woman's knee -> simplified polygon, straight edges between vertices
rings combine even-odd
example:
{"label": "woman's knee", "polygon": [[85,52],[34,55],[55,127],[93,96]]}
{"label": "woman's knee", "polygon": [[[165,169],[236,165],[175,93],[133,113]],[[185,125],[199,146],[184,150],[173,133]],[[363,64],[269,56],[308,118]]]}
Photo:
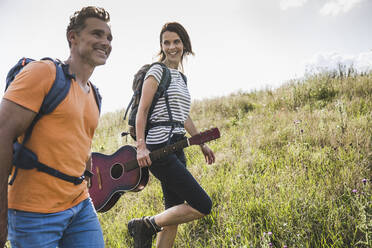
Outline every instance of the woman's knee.
{"label": "woman's knee", "polygon": [[208,196],[208,200],[206,200],[206,201],[201,212],[205,215],[207,215],[211,213],[212,207],[212,201]]}
{"label": "woman's knee", "polygon": [[194,208],[202,217],[207,215],[211,213],[212,205],[212,200],[208,197],[207,199],[202,202],[204,203],[199,203],[196,205],[190,207]]}
{"label": "woman's knee", "polygon": [[178,226],[179,225],[167,225],[169,226],[164,226],[163,228],[163,232],[171,232],[169,233],[177,232]]}

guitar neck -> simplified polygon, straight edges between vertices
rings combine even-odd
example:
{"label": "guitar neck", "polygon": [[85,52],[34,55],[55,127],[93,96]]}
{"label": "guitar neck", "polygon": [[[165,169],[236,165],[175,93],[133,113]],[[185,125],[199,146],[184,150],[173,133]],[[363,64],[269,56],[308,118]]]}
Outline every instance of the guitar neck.
{"label": "guitar neck", "polygon": [[153,161],[160,159],[170,154],[180,150],[184,148],[189,146],[189,143],[187,138],[184,139],[179,141],[175,143],[164,147],[160,149],[154,151],[150,153],[150,159]]}
{"label": "guitar neck", "polygon": [[[190,146],[190,145],[187,138],[184,139],[179,141],[175,143],[164,147],[160,149],[154,151],[149,154],[151,161],[155,161],[160,159],[170,154],[180,150],[186,147]],[[138,161],[135,159],[126,163],[126,169],[124,170],[129,171],[135,169],[138,167]]]}
{"label": "guitar neck", "polygon": [[[177,151],[189,146],[194,145],[202,144],[209,141],[214,140],[220,137],[220,133],[218,129],[219,128],[215,128],[211,129],[193,136],[192,137],[183,139],[175,143],[154,151],[149,154],[151,161],[155,161]],[[125,170],[128,171],[135,169],[139,166],[138,165],[137,159],[133,159],[135,160],[129,161],[126,165]]]}

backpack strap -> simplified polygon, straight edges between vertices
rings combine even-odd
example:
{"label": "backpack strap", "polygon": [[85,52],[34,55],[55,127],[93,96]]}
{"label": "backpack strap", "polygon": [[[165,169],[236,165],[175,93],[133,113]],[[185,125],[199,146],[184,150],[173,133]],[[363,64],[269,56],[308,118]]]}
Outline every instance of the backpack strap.
{"label": "backpack strap", "polygon": [[59,61],[54,60],[50,58],[46,57],[41,60],[48,60],[53,61],[56,67],[56,75],[55,80],[51,88],[48,93],[45,97],[41,106],[39,113],[43,115],[51,113],[66,97],[70,89],[71,83],[71,79],[76,77],[68,72],[68,65],[64,64]]}
{"label": "backpack strap", "polygon": [[[152,66],[156,65],[160,65],[162,69],[162,75],[148,112],[147,119],[147,124],[145,128],[145,136],[147,136],[148,132],[152,127],[159,126],[173,126],[170,132],[170,136],[175,126],[176,127],[181,126],[183,127],[183,123],[175,121],[173,119],[169,103],[167,90],[170,86],[172,77],[170,71],[166,65],[160,62],[156,62],[149,65],[145,65],[139,70],[135,76],[135,79],[138,83],[140,79],[142,84],[137,87],[132,86],[134,93],[126,109],[123,120],[125,120],[128,113],[129,109],[131,109],[130,115],[128,123],[130,126],[135,127],[135,116],[131,113],[137,113],[138,107],[138,103],[136,99],[139,99],[138,95],[141,95],[145,76],[147,72]],[[150,118],[155,107],[158,101],[163,95],[165,98],[166,105],[169,118],[169,121],[157,122],[150,122]],[[130,134],[135,141],[136,137],[132,133],[124,132],[123,131],[122,136]],[[186,83],[187,79],[181,72],[182,77]],[[132,107],[132,105],[136,100],[136,102]]]}
{"label": "backpack strap", "polygon": [[185,75],[181,72],[179,72],[181,75],[187,87],[187,79],[186,75]]}
{"label": "backpack strap", "polygon": [[102,97],[100,93],[98,88],[92,83],[90,81],[91,86],[92,86],[96,102],[100,113],[101,113]]}
{"label": "backpack strap", "polygon": [[37,170],[48,174],[61,179],[72,183],[76,185],[82,183],[85,178],[86,173],[85,173],[79,177],[70,176],[40,162],[39,161],[37,155],[27,148],[21,144],[16,141],[13,145],[13,149],[15,152],[15,156],[13,156],[13,163],[16,167],[16,169],[10,183],[8,184],[12,185],[15,179],[16,173],[18,168],[26,169],[31,169],[36,168]]}
{"label": "backpack strap", "polygon": [[[24,146],[31,136],[31,134],[34,126],[43,115],[51,113],[66,97],[70,89],[71,83],[71,79],[75,77],[68,72],[68,65],[50,58],[44,58],[41,60],[49,60],[53,61],[56,67],[56,76],[52,86],[48,93],[45,97],[39,111],[25,133],[24,139],[21,144],[15,141],[13,145],[13,163],[15,166],[15,170],[13,176],[9,182],[9,185],[12,185],[17,175],[18,168],[27,169],[37,168],[39,170],[63,180],[71,182],[75,184],[79,184],[84,180],[85,176],[75,177],[67,175],[57,170],[39,162],[36,154]],[[95,92],[96,102],[100,110],[101,100],[97,87],[93,86]],[[28,63],[35,60],[23,58],[22,68],[16,68],[17,73],[24,67],[24,63]],[[9,85],[13,79],[14,81],[14,76],[11,80],[9,76]],[[8,76],[7,78],[7,87],[8,85]]]}
{"label": "backpack strap", "polygon": [[149,111],[147,123],[148,123],[149,120],[154,108],[160,97],[164,96],[163,95],[167,90],[168,89],[171,82],[171,74],[169,69],[164,64],[159,62],[154,62],[150,67],[150,69],[153,65],[158,64],[162,67],[163,71],[161,80],[160,81],[158,88],[155,94],[151,105]]}
{"label": "backpack strap", "polygon": [[50,58],[44,58],[41,60],[49,60],[53,61],[56,67],[56,75],[55,80],[51,88],[48,93],[44,98],[39,111],[35,117],[31,124],[26,131],[22,144],[25,144],[30,137],[33,129],[36,123],[43,115],[51,113],[64,99],[67,95],[70,89],[71,84],[71,80],[74,76],[68,73],[68,66],[61,64],[61,63]]}
{"label": "backpack strap", "polygon": [[[147,128],[147,132],[148,132],[150,128],[157,126],[171,126],[168,137],[168,144],[170,141],[171,135],[175,127],[184,127],[183,123],[178,121],[174,121],[170,107],[168,95],[167,91],[170,85],[171,81],[171,73],[169,69],[162,63],[157,63],[161,65],[163,69],[163,73],[161,81],[159,84],[159,88],[154,97],[154,99],[150,108],[149,113],[153,113],[152,112],[159,98],[163,96],[164,94],[164,97],[168,114],[169,118],[169,121],[155,122],[151,122],[149,121],[150,117],[148,114]],[[181,73],[181,75],[187,85],[187,80],[186,76]]]}

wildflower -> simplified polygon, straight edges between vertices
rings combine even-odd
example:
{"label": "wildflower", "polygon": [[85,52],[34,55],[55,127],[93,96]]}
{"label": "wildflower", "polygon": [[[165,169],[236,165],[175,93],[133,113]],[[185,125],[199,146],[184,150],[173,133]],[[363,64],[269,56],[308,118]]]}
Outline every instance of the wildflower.
{"label": "wildflower", "polygon": [[352,191],[353,193],[357,193],[359,191],[357,189],[353,189]]}
{"label": "wildflower", "polygon": [[274,245],[270,242],[269,245],[271,247]]}
{"label": "wildflower", "polygon": [[271,235],[272,235],[272,231],[271,233],[270,231],[266,234]]}
{"label": "wildflower", "polygon": [[366,184],[368,180],[365,178],[361,181],[365,184]]}
{"label": "wildflower", "polygon": [[285,244],[283,247],[284,248],[288,248]]}

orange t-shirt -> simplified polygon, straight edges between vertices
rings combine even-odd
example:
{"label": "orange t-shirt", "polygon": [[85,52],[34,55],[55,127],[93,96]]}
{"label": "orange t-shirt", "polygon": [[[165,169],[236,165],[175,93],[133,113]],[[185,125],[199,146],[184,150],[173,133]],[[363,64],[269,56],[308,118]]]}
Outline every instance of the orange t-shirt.
{"label": "orange t-shirt", "polygon": [[[99,114],[92,87],[88,93],[84,92],[76,81],[72,80],[69,92],[65,99],[60,103],[52,113],[43,116],[34,127],[30,138],[26,143],[26,147],[36,153],[40,162],[68,175],[79,177],[84,173],[91,151],[91,145],[94,132],[98,124]],[[87,185],[85,181],[78,186],[35,169],[28,170],[19,169],[13,185],[8,187],[8,207],[12,209],[43,213],[51,213],[65,210],[78,204],[89,196]],[[4,98],[35,112],[39,111],[42,101],[55,81],[56,69],[53,61],[37,61],[29,64],[20,72],[4,94]]]}

